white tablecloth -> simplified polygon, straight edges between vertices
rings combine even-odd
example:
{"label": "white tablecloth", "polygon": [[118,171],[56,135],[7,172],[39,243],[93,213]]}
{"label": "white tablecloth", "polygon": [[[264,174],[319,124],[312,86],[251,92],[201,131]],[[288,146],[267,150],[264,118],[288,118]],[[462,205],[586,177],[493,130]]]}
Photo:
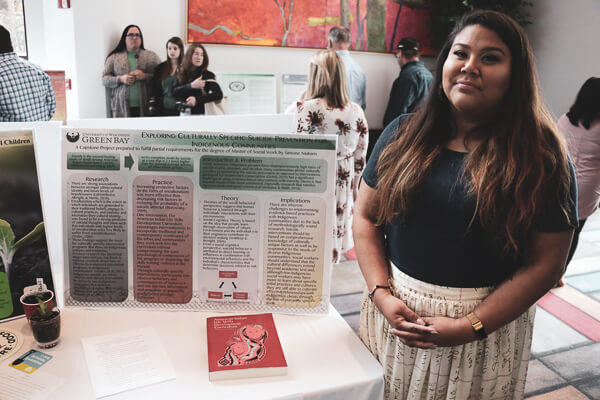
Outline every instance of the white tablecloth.
{"label": "white tablecloth", "polygon": [[[51,395],[49,399],[66,400],[94,399],[87,367],[82,351],[81,338],[111,334],[146,327],[153,327],[159,335],[177,374],[176,380],[156,384],[112,396],[106,399],[241,399],[357,399],[383,399],[383,385],[382,368],[332,306],[328,315],[316,316],[273,315],[288,364],[287,376],[211,382],[208,379],[206,341],[206,317],[220,314],[201,312],[162,312],[115,310],[79,310],[70,308],[62,309],[62,331],[60,344],[55,349],[43,350],[54,357],[40,369],[65,377],[65,384]],[[63,293],[63,253],[62,240],[60,146],[62,136],[59,130],[60,123],[11,123],[3,125],[3,129],[19,129],[36,127],[37,158],[44,204],[45,219],[56,293]],[[282,122],[278,120],[282,116],[237,116],[233,118],[212,117],[204,121],[206,126],[218,126],[234,132],[249,121],[264,126],[265,132],[278,132]],[[25,342],[19,354],[35,346],[30,329],[25,318],[0,324],[23,334]],[[157,128],[176,124],[166,117],[157,123],[157,118],[125,120],[139,128],[148,125]],[[123,121],[107,120],[102,123],[123,126]],[[172,120],[177,122],[184,121],[193,122],[193,118]],[[63,297],[59,294],[59,307]]]}
{"label": "white tablecloth", "polygon": [[[287,376],[231,380],[212,382],[208,380],[206,337],[206,317],[216,315],[227,315],[202,312],[157,312],[143,311],[63,309],[61,341],[56,348],[42,351],[54,356],[41,370],[64,377],[66,382],[51,395],[50,399],[62,400],[71,399],[84,400],[94,398],[89,375],[82,349],[81,338],[116,333],[151,326],[158,334],[176,371],[176,379],[140,388],[111,396],[107,399],[265,399],[383,399],[383,369],[332,306],[328,315],[318,316],[296,316],[275,314],[274,318],[288,365]],[[26,340],[19,354],[35,346],[30,329],[24,318],[0,324],[22,334]]]}

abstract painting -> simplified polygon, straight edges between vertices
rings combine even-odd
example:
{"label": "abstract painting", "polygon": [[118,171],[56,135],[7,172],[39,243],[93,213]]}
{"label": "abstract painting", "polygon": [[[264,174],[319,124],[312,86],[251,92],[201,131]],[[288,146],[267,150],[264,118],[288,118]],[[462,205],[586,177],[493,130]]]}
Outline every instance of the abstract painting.
{"label": "abstract painting", "polygon": [[307,48],[325,48],[327,44],[327,35],[331,26],[340,25],[350,28],[352,40],[351,50],[378,52],[391,52],[402,37],[409,36],[418,40],[421,44],[423,54],[432,55],[436,52],[431,46],[431,36],[426,25],[429,16],[425,10],[416,10],[403,5],[403,0],[257,0],[244,2],[237,0],[187,0],[187,43],[205,43]]}

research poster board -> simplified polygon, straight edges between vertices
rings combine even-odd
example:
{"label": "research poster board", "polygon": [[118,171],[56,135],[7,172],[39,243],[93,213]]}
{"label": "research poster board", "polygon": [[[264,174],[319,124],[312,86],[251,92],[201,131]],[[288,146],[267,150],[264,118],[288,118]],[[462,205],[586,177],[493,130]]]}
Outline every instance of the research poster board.
{"label": "research poster board", "polygon": [[15,318],[24,315],[23,307],[19,299],[27,293],[31,293],[44,289],[54,290],[50,260],[41,201],[32,129],[20,129],[17,130],[0,131],[0,199],[0,321]]}
{"label": "research poster board", "polygon": [[238,311],[266,311],[300,313],[326,313],[329,303],[335,208],[336,135],[318,135],[200,132],[196,131],[72,128],[62,130],[62,172],[65,305],[80,306]]}
{"label": "research poster board", "polygon": [[227,114],[273,114],[277,113],[276,90],[276,80],[274,74],[229,73],[217,73],[216,77],[225,97],[227,98]]}

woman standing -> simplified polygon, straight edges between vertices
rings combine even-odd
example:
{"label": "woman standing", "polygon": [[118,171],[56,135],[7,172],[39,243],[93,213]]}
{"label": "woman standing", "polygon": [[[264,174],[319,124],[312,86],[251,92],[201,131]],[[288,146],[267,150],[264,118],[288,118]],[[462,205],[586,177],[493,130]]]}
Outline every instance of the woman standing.
{"label": "woman standing", "polygon": [[171,37],[166,44],[167,59],[156,67],[153,74],[154,75],[152,91],[157,111],[152,115],[165,116],[171,116],[180,115],[176,103],[178,100],[173,94],[173,89],[177,83],[183,59],[184,51],[184,46],[182,40],[178,37]]}
{"label": "woman standing", "polygon": [[577,247],[580,233],[588,217],[597,210],[600,199],[600,78],[591,77],[584,83],[568,113],[561,116],[558,122],[558,127],[565,137],[570,155],[573,161],[576,173],[578,188],[578,208],[579,226],[575,231],[567,261],[569,263]]}
{"label": "woman standing", "polygon": [[118,44],[108,55],[105,62],[103,74],[103,85],[110,89],[110,105],[113,117],[133,117],[144,116],[147,105],[147,87],[151,82],[153,70],[160,61],[159,57],[154,52],[144,49],[143,37],[140,28],[135,25],[128,25],[124,30]]}
{"label": "woman standing", "polygon": [[297,121],[297,133],[337,134],[337,148],[336,201],[336,227],[333,254],[333,262],[339,262],[341,254],[354,247],[351,228],[358,181],[364,168],[368,141],[368,126],[363,110],[358,104],[351,102],[347,89],[346,78],[343,61],[335,51],[325,50],[316,53],[311,59],[308,88],[303,95],[303,100],[298,102],[295,117]]}
{"label": "woman standing", "polygon": [[540,98],[533,55],[524,30],[507,15],[490,11],[476,11],[461,18],[439,53],[432,92],[426,104],[412,116],[399,117],[384,130],[365,169],[354,220],[356,254],[370,293],[363,300],[359,330],[361,339],[384,366],[387,399],[522,399],[529,358],[536,300],[553,287],[562,274],[573,231],[577,224],[574,175],[554,124]]}
{"label": "woman standing", "polygon": [[191,114],[205,114],[205,103],[222,100],[223,94],[219,85],[215,80],[215,74],[208,70],[209,59],[204,47],[200,44],[192,44],[186,51],[182,65],[183,67],[178,79],[180,85],[174,88],[173,95],[184,100],[186,106],[191,107]]}

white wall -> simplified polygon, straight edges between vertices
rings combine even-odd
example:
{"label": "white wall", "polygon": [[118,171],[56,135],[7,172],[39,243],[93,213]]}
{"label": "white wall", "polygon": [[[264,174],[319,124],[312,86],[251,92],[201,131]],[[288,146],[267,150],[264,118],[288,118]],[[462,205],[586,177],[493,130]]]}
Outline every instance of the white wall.
{"label": "white wall", "polygon": [[600,0],[579,0],[575,1],[553,0],[538,0],[532,8],[532,18],[533,24],[528,28],[530,38],[536,58],[543,93],[547,103],[557,117],[568,111],[573,102],[578,91],[586,79],[592,76],[600,77]]}
{"label": "white wall", "polygon": [[[102,67],[106,56],[116,45],[125,26],[132,23],[140,26],[144,35],[145,48],[155,51],[163,60],[166,56],[164,46],[170,36],[179,36],[185,41],[186,0],[177,0],[166,2],[162,0],[143,0],[134,1],[112,0],[95,1],[83,0],[72,0],[76,43],[77,81],[82,94],[79,106],[79,118],[96,118],[106,116],[105,109],[104,89],[101,83]],[[315,50],[304,49],[210,45],[206,47],[210,58],[210,71],[222,72],[275,73],[279,87],[281,74],[288,73],[308,74],[309,59]],[[399,70],[394,57],[389,55],[353,53],[353,56],[366,72],[368,77],[367,90],[367,120],[372,128],[381,127],[383,117],[389,94],[389,89]]]}
{"label": "white wall", "polygon": [[[106,55],[117,43],[123,28],[130,23],[138,24],[143,30],[146,48],[156,51],[163,59],[165,41],[172,36],[179,36],[185,40],[186,0],[102,0],[71,0],[72,10],[59,10],[55,1],[44,1],[41,9],[40,0],[25,0],[30,54],[46,69],[66,69],[73,80],[73,90],[67,94],[69,118],[97,118],[106,116],[104,89],[101,83],[102,68]],[[573,3],[560,0],[538,0],[532,10],[533,24],[528,29],[537,60],[543,92],[552,111],[558,116],[567,110],[584,80],[593,75],[599,76],[600,54],[597,43],[600,36],[600,2],[596,0],[579,0]],[[210,69],[216,72],[267,72],[276,74],[279,82],[280,75],[286,73],[307,73],[309,59],[314,50],[304,49],[209,45]],[[398,68],[393,55],[353,53],[354,57],[368,75],[367,92],[367,119],[371,128],[380,128],[391,85],[398,73]],[[29,18],[37,17],[42,23],[31,25]],[[432,67],[433,59],[425,59],[427,66]],[[70,58],[75,67],[70,69]],[[75,38],[69,43],[68,37]]]}
{"label": "white wall", "polygon": [[24,0],[29,61],[40,66],[45,70],[54,70],[65,71],[66,78],[73,80],[73,90],[66,90],[67,118],[78,117],[79,113],[79,103],[78,88],[73,79],[76,70],[75,47],[73,25],[73,14],[71,9],[59,9],[56,1],[43,0]]}

